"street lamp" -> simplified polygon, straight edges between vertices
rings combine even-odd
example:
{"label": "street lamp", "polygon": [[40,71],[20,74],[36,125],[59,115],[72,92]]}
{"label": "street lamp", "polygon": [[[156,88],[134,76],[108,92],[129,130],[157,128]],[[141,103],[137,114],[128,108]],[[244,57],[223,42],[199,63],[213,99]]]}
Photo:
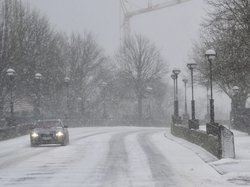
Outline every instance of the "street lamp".
{"label": "street lamp", "polygon": [[212,67],[212,63],[216,56],[216,52],[212,49],[210,49],[205,52],[205,56],[209,62],[210,72],[210,89],[211,93],[210,104],[210,124],[207,124],[207,132],[208,134],[219,135],[219,124],[214,122],[214,105],[213,92],[212,79],[213,81]]}
{"label": "street lamp", "polygon": [[106,119],[107,118],[106,103],[106,88],[108,84],[109,83],[103,82],[101,83],[103,84],[101,84],[103,88],[104,92],[103,93],[103,118]]}
{"label": "street lamp", "polygon": [[207,94],[206,98],[207,96],[206,100],[207,108],[207,112],[205,116],[205,121],[208,122],[209,122],[210,115],[209,108],[209,102],[210,98],[209,91],[209,81],[207,81],[206,84],[206,90]]}
{"label": "street lamp", "polygon": [[197,64],[195,63],[190,63],[186,65],[188,66],[187,67],[190,69],[191,73],[191,81],[192,95],[191,107],[192,113],[192,120],[196,119],[195,118],[195,106],[194,93],[193,78],[193,70],[196,68]]}
{"label": "street lamp", "polygon": [[186,78],[185,77],[182,81],[184,82],[185,90],[185,112],[183,116],[183,120],[187,122],[189,120],[189,116],[187,110],[187,87],[188,79]]}
{"label": "street lamp", "polygon": [[37,82],[37,98],[36,105],[35,116],[38,120],[40,118],[41,110],[41,90],[40,86],[41,86],[42,75],[40,73],[36,73],[35,75],[35,79]]}
{"label": "street lamp", "polygon": [[175,81],[176,83],[176,75],[174,74],[172,74],[171,77],[173,79],[174,83],[174,117],[176,113],[176,86],[175,88],[176,84]]}
{"label": "street lamp", "polygon": [[40,80],[42,79],[42,75],[40,73],[36,73],[35,75],[35,79]]}
{"label": "street lamp", "polygon": [[199,123],[197,119],[196,121],[195,114],[195,106],[194,93],[193,78],[193,73],[194,69],[198,66],[197,65],[196,63],[190,63],[186,65],[188,66],[187,67],[190,69],[191,73],[191,81],[192,95],[191,106],[192,116],[192,120],[189,121],[189,128],[191,128],[198,129],[199,127]]}
{"label": "street lamp", "polygon": [[211,93],[210,104],[210,123],[214,123],[214,106],[213,91],[212,81],[213,77],[212,72],[212,62],[215,58],[216,56],[216,52],[212,49],[210,49],[206,51],[205,55],[207,58],[209,62],[210,72],[210,89]]}
{"label": "street lamp", "polygon": [[175,76],[175,80],[176,78],[175,83],[175,114],[173,114],[177,117],[179,117],[179,113],[178,98],[178,75],[180,74],[181,70],[175,68],[175,69],[172,70],[172,72]]}
{"label": "street lamp", "polygon": [[66,99],[67,107],[67,111],[65,117],[67,118],[69,115],[69,85],[70,79],[67,75],[64,79],[64,82],[66,86],[67,92],[67,97],[66,95],[67,101]]}
{"label": "street lamp", "polygon": [[14,84],[13,86],[13,81],[15,74],[16,73],[14,69],[10,68],[8,69],[7,70],[7,76],[9,76],[10,80],[10,107],[11,119],[11,123],[15,122],[14,121],[14,110],[13,95],[13,88]]}

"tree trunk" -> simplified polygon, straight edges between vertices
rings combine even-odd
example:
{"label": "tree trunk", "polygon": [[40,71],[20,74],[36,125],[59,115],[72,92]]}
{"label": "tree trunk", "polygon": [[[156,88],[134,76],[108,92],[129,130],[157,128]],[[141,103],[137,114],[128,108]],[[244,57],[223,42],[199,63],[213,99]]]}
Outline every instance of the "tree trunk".
{"label": "tree trunk", "polygon": [[247,96],[248,95],[240,95],[238,96],[233,96],[231,99],[232,107],[231,105],[231,110],[238,109],[242,109],[246,108]]}
{"label": "tree trunk", "polygon": [[142,94],[138,95],[137,99],[138,103],[137,102],[138,106],[137,105],[138,112],[137,110],[138,114],[138,120],[141,121],[142,119],[142,95],[140,95]]}
{"label": "tree trunk", "polygon": [[243,109],[247,108],[246,107],[246,105],[247,97],[240,97],[238,101],[238,108]]}
{"label": "tree trunk", "polygon": [[[1,121],[4,117],[4,101],[1,97],[0,102],[0,119]],[[0,125],[2,125],[1,123]]]}

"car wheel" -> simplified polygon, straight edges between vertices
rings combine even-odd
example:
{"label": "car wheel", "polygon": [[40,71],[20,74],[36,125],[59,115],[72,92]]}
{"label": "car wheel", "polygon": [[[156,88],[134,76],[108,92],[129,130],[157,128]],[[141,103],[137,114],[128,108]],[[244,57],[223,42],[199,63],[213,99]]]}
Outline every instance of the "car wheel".
{"label": "car wheel", "polygon": [[31,145],[30,143],[31,147],[37,147],[38,145],[39,144],[35,144],[31,143]]}
{"label": "car wheel", "polygon": [[67,138],[67,144],[69,144],[69,135]]}
{"label": "car wheel", "polygon": [[67,142],[65,138],[61,144],[62,146],[66,146],[67,144]]}

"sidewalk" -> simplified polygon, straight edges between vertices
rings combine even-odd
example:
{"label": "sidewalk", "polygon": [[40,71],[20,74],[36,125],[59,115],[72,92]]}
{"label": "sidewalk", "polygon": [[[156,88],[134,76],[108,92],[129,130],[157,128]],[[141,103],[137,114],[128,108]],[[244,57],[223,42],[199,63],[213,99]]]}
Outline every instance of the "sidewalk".
{"label": "sidewalk", "polygon": [[241,132],[234,130],[232,130],[234,134],[235,148],[236,155],[236,159],[224,159],[209,163],[213,166],[218,169],[221,173],[223,175],[230,181],[236,184],[245,185],[249,185],[250,187],[250,136],[246,133]]}
{"label": "sidewalk", "polygon": [[[219,160],[214,156],[202,148],[183,139],[175,137],[168,132],[165,135],[167,138],[172,140],[191,150],[197,154],[203,161],[207,163],[212,167],[219,173],[225,177],[225,179],[232,183],[236,185],[250,186],[250,136],[246,133],[241,132],[234,130],[232,130],[234,134],[235,147],[236,155],[236,159],[223,159]],[[199,129],[205,130],[205,126],[201,126],[201,128]]]}

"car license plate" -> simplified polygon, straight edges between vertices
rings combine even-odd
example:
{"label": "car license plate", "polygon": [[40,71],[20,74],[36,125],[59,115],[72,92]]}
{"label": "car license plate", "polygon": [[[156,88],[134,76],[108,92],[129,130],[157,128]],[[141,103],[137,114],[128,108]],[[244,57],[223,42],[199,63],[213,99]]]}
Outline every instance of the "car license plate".
{"label": "car license plate", "polygon": [[46,136],[41,138],[44,140],[51,140],[52,138],[48,136]]}

